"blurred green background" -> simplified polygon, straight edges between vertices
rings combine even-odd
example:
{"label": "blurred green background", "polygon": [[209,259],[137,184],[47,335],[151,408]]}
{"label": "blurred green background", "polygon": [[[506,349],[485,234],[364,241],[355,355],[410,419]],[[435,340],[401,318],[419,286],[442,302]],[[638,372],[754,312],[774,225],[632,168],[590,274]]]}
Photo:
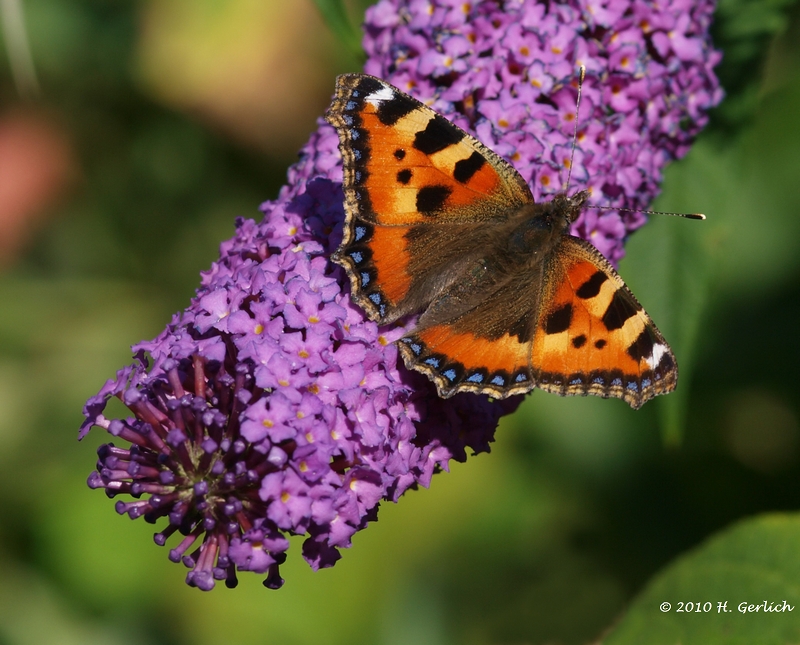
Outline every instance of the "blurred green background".
{"label": "blurred green background", "polygon": [[[83,404],[117,368],[130,362],[129,345],[158,334],[173,313],[185,307],[237,216],[258,217],[257,204],[276,195],[289,165],[329,102],[335,73],[359,70],[360,62],[324,23],[313,3],[254,0],[24,0],[25,31],[9,18],[18,2],[4,0],[0,85],[0,645],[43,643],[201,645],[224,642],[297,644],[584,643],[601,637],[663,566],[736,522],[770,511],[795,511],[800,505],[800,343],[800,196],[796,183],[800,166],[800,6],[787,0],[726,0],[720,7],[714,37],[726,56],[718,71],[729,96],[687,158],[669,168],[657,209],[707,213],[706,223],[658,217],[631,238],[620,272],[670,341],[681,365],[680,390],[635,412],[619,401],[559,398],[536,391],[500,428],[492,451],[435,477],[431,487],[381,507],[380,520],[355,537],[354,546],[333,569],[313,573],[300,557],[299,540],[290,549],[281,591],[265,591],[258,576],[241,574],[239,588],[202,593],[183,584],[185,570],[152,542],[153,526],[116,515],[111,500],[84,485],[105,434],[95,429],[81,445],[75,442]],[[799,530],[777,560],[779,568],[798,557]],[[357,23],[366,2],[347,5]]]}

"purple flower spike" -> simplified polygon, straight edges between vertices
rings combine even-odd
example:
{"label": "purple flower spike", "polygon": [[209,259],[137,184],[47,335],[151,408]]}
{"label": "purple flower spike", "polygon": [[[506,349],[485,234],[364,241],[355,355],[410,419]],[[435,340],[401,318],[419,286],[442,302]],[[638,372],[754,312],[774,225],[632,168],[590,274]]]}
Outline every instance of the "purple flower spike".
{"label": "purple flower spike", "polygon": [[[195,299],[156,339],[134,346],[135,363],[120,370],[85,406],[80,438],[97,425],[128,446],[102,445],[88,486],[134,499],[116,502],[118,513],[166,524],[153,537],[158,546],[171,542],[169,558],[188,567],[187,584],[208,591],[220,580],[233,588],[240,570],[265,574],[265,587],[279,589],[290,534],[306,535],[302,554],[313,569],[334,565],[357,531],[376,519],[381,500],[396,501],[410,488],[430,485],[432,476],[468,454],[488,451],[499,417],[517,407],[519,397],[496,403],[470,393],[440,400],[428,378],[404,369],[394,342],[405,333],[401,327],[380,329],[349,301],[347,277],[328,257],[341,241],[343,214],[338,138],[332,127],[322,123],[292,168],[277,200],[262,205],[263,221],[237,220],[235,236],[220,246],[220,258],[203,276]],[[685,153],[721,94],[711,70],[720,57],[707,42],[711,3],[666,1],[658,6],[637,0],[595,0],[561,3],[382,0],[367,13],[365,47],[370,57],[365,68],[432,104],[515,164],[532,185],[537,198],[562,189],[575,119],[573,86],[578,62],[587,67],[572,188],[593,187],[596,203],[624,207],[645,207],[655,194],[664,163]],[[614,261],[622,256],[622,239],[645,220],[638,215],[588,209],[575,228]],[[123,420],[102,415],[111,396],[120,399],[132,414]]]}
{"label": "purple flower spike", "polygon": [[[264,204],[264,222],[238,221],[236,237],[222,245],[220,260],[206,273],[193,304],[156,339],[135,346],[136,364],[123,370],[87,403],[81,437],[95,424],[133,445],[125,449],[109,443],[99,448],[97,470],[89,478],[89,487],[104,488],[110,497],[127,493],[136,499],[116,502],[118,513],[168,523],[153,539],[161,546],[177,531],[184,536],[169,552],[170,559],[188,566],[187,584],[207,591],[218,579],[233,587],[239,570],[266,574],[265,586],[276,589],[284,583],[278,570],[286,555],[289,534],[308,534],[302,553],[313,568],[332,566],[340,557],[338,548],[349,547],[352,535],[374,519],[381,499],[396,501],[410,486],[428,485],[435,470],[447,469],[449,460],[487,449],[500,416],[516,407],[517,401],[498,404],[470,395],[444,401],[438,398],[428,380],[400,365],[394,341],[404,330],[380,330],[349,302],[343,287],[347,279],[327,258],[341,238],[342,198],[340,186],[327,178],[287,186],[277,202]],[[113,395],[127,405],[133,417],[107,420],[102,413]]]}

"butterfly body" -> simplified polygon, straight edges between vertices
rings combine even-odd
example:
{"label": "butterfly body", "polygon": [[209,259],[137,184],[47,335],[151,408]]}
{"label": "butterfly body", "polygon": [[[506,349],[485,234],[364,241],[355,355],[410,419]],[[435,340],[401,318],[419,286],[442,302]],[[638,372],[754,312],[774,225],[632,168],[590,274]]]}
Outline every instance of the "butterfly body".
{"label": "butterfly body", "polygon": [[338,77],[336,95],[326,117],[338,130],[344,164],[345,222],[343,241],[332,259],[344,267],[351,282],[351,296],[372,320],[384,325],[418,313],[415,327],[397,343],[407,366],[428,375],[444,398],[465,390],[501,398],[539,388],[560,394],[586,394],[622,398],[636,409],[651,397],[674,389],[678,374],[673,355],[660,333],[608,261],[589,243],[568,233],[590,195],[584,191],[535,204],[528,185],[511,165],[439,114],[380,79],[352,73]]}

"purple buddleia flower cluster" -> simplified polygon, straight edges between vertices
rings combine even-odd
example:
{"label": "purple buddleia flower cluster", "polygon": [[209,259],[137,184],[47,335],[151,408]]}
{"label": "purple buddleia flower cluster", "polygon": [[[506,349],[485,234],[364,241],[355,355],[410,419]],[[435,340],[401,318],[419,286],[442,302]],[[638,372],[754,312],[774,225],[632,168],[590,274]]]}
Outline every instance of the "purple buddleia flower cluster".
{"label": "purple buddleia flower cluster", "polygon": [[[589,0],[477,2],[458,0],[381,0],[367,12],[365,45],[369,58],[364,71],[387,80],[442,113],[513,164],[529,184],[537,201],[565,190],[575,125],[578,65],[586,67],[579,114],[577,144],[571,171],[570,192],[591,189],[590,205],[646,210],[658,193],[665,164],[686,154],[694,137],[708,121],[707,111],[722,99],[722,91],[712,70],[722,56],[712,48],[708,32],[715,2],[688,0]],[[614,265],[624,256],[624,239],[647,220],[642,213],[587,208],[573,226],[573,234],[592,242]]]}
{"label": "purple buddleia flower cluster", "polygon": [[[95,425],[125,444],[100,446],[97,466],[87,483],[118,499],[116,512],[155,523],[167,521],[154,536],[160,546],[173,536],[169,558],[188,567],[187,583],[207,591],[220,579],[234,587],[238,570],[266,574],[265,587],[280,588],[289,535],[304,535],[303,556],[314,569],[333,565],[356,532],[376,518],[380,501],[397,501],[408,489],[429,485],[433,474],[474,453],[488,451],[499,418],[516,407],[520,397],[497,402],[470,393],[440,400],[430,380],[403,367],[394,342],[404,334],[403,327],[380,329],[349,301],[347,276],[328,259],[342,238],[343,207],[341,158],[334,129],[323,122],[302,151],[277,199],[262,205],[263,221],[238,220],[235,237],[221,245],[219,260],[206,272],[191,304],[156,339],[134,346],[135,363],[120,370],[85,406],[81,438]],[[466,2],[384,0],[367,13],[365,46],[369,55],[367,70],[428,101],[512,162],[533,185],[536,197],[557,191],[563,182],[575,117],[575,68],[579,62],[588,68],[572,179],[576,188],[591,186],[605,204],[644,207],[655,194],[663,163],[684,153],[720,94],[710,68],[719,59],[706,38],[711,3],[663,2],[657,10],[648,2]],[[621,257],[623,236],[641,224],[641,217],[587,211],[576,230],[613,259]],[[118,419],[106,411],[111,398],[119,399],[131,414]]]}
{"label": "purple buddleia flower cluster", "polygon": [[[186,582],[206,591],[219,579],[234,587],[237,570],[266,573],[265,587],[278,588],[283,582],[278,570],[289,544],[286,535],[304,533],[303,555],[314,569],[334,565],[354,533],[375,518],[380,500],[397,501],[409,487],[428,486],[435,471],[447,470],[450,459],[465,460],[468,451],[487,452],[500,416],[516,407],[518,401],[491,403],[487,398],[465,394],[444,402],[424,376],[405,370],[394,343],[404,329],[379,330],[348,298],[342,271],[328,260],[341,238],[343,196],[340,183],[306,174],[284,189],[279,200],[263,204],[264,221],[239,220],[235,237],[221,245],[221,257],[205,275],[195,300],[155,340],[135,345],[136,363],[123,369],[87,402],[81,436],[97,425],[131,446],[101,445],[96,471],[88,478],[89,487],[105,489],[111,498],[125,493],[135,499],[116,502],[117,513],[154,522],[165,517],[169,524],[154,537],[161,546],[177,531],[184,536],[168,555],[190,568]],[[103,416],[110,397],[118,397],[133,415],[122,420]],[[316,136],[306,151],[311,155],[325,147]]]}

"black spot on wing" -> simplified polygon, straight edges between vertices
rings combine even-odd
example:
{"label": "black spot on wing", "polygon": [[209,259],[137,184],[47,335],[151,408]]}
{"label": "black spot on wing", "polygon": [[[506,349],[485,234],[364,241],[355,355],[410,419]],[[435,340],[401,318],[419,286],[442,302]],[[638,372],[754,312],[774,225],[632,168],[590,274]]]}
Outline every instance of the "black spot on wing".
{"label": "black spot on wing", "polygon": [[417,193],[416,204],[417,211],[423,214],[432,214],[441,210],[445,202],[452,192],[449,187],[441,185],[433,185],[431,186],[425,186],[419,189]]}
{"label": "black spot on wing", "polygon": [[408,184],[411,179],[412,175],[411,170],[407,169],[403,169],[397,173],[397,181],[404,185]]}
{"label": "black spot on wing", "polygon": [[649,329],[645,327],[634,342],[627,348],[627,352],[636,362],[652,356],[654,346],[653,337]]}
{"label": "black spot on wing", "polygon": [[543,327],[546,334],[556,334],[568,330],[572,320],[573,310],[571,303],[567,303],[546,316]]}
{"label": "black spot on wing", "polygon": [[460,160],[455,164],[453,177],[459,182],[463,184],[467,183],[477,171],[481,169],[486,162],[486,159],[479,152],[475,151],[468,158]]}
{"label": "black spot on wing", "polygon": [[437,115],[429,121],[425,129],[416,133],[413,145],[416,149],[425,154],[433,154],[461,141],[463,137],[463,133],[441,115]]}
{"label": "black spot on wing", "polygon": [[415,110],[418,106],[417,102],[407,96],[395,93],[391,99],[382,101],[378,104],[377,115],[379,120],[385,125],[393,125],[402,118]]}
{"label": "black spot on wing", "polygon": [[671,352],[664,352],[661,359],[655,369],[655,374],[657,378],[661,378],[669,372],[675,370],[677,367]]}
{"label": "black spot on wing", "polygon": [[363,98],[368,95],[372,94],[384,88],[384,84],[377,79],[365,76],[362,76],[353,91],[353,97],[363,101]]}
{"label": "black spot on wing", "polygon": [[608,307],[602,318],[602,322],[609,331],[616,330],[622,328],[627,320],[635,315],[642,308],[620,288],[614,294]]}
{"label": "black spot on wing", "polygon": [[582,334],[572,339],[572,345],[577,349],[581,347],[586,343],[587,339],[585,335]]}
{"label": "black spot on wing", "polygon": [[405,150],[400,148],[399,148],[394,151],[394,155],[397,160],[402,160],[405,158],[406,154]]}
{"label": "black spot on wing", "polygon": [[576,292],[577,296],[582,299],[588,299],[597,296],[603,283],[609,278],[603,271],[597,271],[584,283],[580,286]]}
{"label": "black spot on wing", "polygon": [[595,347],[598,349],[602,349],[606,346],[607,342],[605,339],[600,339],[595,342]]}

